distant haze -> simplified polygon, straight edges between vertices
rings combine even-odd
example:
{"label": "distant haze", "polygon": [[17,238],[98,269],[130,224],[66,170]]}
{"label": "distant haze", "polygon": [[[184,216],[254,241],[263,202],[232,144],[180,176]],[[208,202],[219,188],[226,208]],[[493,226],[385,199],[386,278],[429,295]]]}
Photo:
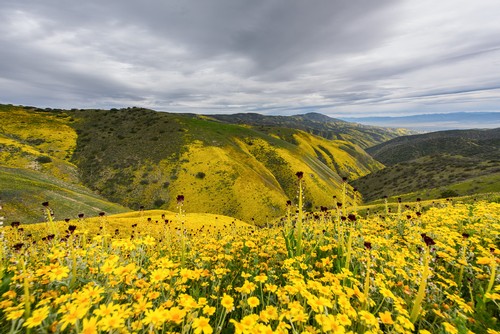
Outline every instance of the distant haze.
{"label": "distant haze", "polygon": [[358,118],[340,117],[339,118],[346,121],[355,122],[363,124],[387,127],[392,127],[405,128],[424,132],[457,129],[463,129],[500,128],[500,112],[486,112],[464,113],[432,114],[407,116],[399,117],[362,117]]}
{"label": "distant haze", "polygon": [[116,108],[136,106],[171,112],[218,113],[254,112],[277,115],[288,115],[311,112],[348,117],[401,115],[466,111],[500,111],[500,0],[423,0],[419,1],[403,0],[313,0],[215,0],[211,1],[173,0],[132,1],[128,0],[66,0],[2,0],[0,16],[0,103],[58,108]]}

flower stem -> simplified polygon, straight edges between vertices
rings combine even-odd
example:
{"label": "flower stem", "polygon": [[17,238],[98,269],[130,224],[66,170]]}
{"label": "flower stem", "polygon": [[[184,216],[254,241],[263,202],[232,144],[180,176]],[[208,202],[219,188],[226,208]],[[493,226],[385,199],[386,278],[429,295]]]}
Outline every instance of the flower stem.
{"label": "flower stem", "polygon": [[417,295],[410,316],[411,323],[415,323],[418,317],[420,312],[421,304],[425,295],[425,291],[427,283],[427,279],[429,274],[429,249],[424,250],[424,268]]}
{"label": "flower stem", "polygon": [[486,302],[487,298],[488,299],[487,295],[491,292],[496,276],[496,260],[494,256],[492,256],[492,260],[490,264],[491,272],[490,278],[489,281],[487,288],[483,297],[483,302]]}
{"label": "flower stem", "polygon": [[303,194],[302,183],[302,179],[299,179],[299,199],[298,210],[297,233],[297,244],[296,255],[300,256],[301,254],[302,256],[302,236],[303,232],[302,230],[303,210],[303,200],[302,198]]}

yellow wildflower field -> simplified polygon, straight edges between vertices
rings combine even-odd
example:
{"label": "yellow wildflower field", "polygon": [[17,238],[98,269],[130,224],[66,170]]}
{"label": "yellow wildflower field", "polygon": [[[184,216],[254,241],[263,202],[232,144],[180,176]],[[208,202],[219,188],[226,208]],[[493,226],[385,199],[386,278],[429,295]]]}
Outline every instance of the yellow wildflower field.
{"label": "yellow wildflower field", "polygon": [[419,211],[411,206],[405,212],[364,215],[338,210],[306,214],[299,210],[271,226],[259,227],[215,215],[189,215],[182,212],[148,211],[116,215],[31,225],[12,224],[1,229],[0,333],[291,333],[497,333],[500,329],[500,290],[498,265],[500,261],[500,203],[477,202],[473,204],[446,204]]}

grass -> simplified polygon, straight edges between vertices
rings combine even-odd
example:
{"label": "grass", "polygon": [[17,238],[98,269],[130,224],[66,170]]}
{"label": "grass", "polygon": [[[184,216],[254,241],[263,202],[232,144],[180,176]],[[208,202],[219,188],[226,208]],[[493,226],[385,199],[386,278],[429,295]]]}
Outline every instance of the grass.
{"label": "grass", "polygon": [[353,186],[357,187],[367,202],[386,196],[395,196],[408,193],[418,193],[425,197],[433,196],[439,199],[441,190],[449,188],[457,190],[459,195],[496,191],[500,191],[500,185],[497,181],[500,174],[500,166],[496,160],[488,160],[484,161],[480,159],[448,155],[435,155],[397,164],[383,169],[358,179],[352,182]]}
{"label": "grass", "polygon": [[3,207],[3,214],[8,221],[20,221],[24,223],[36,223],[45,220],[43,209],[33,210],[33,208],[40,207],[41,203],[48,200],[55,204],[57,208],[56,216],[60,219],[77,217],[78,213],[83,213],[87,215],[96,215],[102,211],[110,213],[115,213],[129,211],[125,207],[110,202],[94,194],[87,189],[37,172],[21,169],[0,167],[1,202]]}

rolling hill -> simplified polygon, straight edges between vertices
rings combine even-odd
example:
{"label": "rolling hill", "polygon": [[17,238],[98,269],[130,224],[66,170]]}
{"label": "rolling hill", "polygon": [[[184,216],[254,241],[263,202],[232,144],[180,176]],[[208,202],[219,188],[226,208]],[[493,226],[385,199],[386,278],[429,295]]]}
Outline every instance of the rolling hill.
{"label": "rolling hill", "polygon": [[[62,189],[93,195],[97,199],[119,204],[114,210],[137,209],[142,206],[149,209],[176,209],[176,195],[184,194],[186,212],[205,212],[264,222],[282,214],[287,200],[296,201],[297,183],[295,172],[304,171],[306,185],[305,198],[306,209],[333,204],[332,196],[340,196],[342,176],[352,180],[380,169],[384,166],[372,158],[362,148],[394,137],[405,132],[353,125],[318,114],[310,114],[287,117],[259,116],[252,114],[245,116],[179,114],[161,112],[140,108],[101,110],[59,110],[0,105],[0,166],[11,169],[3,171],[2,189],[11,189],[22,174],[30,184],[32,178],[42,178]],[[4,202],[12,201],[13,197],[3,192],[0,196]],[[33,196],[35,207],[39,206],[39,196]],[[83,201],[83,198],[74,198],[73,203]],[[42,189],[29,191],[43,194]],[[99,208],[104,205],[88,205]],[[77,186],[79,190],[69,189]],[[38,212],[31,219],[38,217]]]}
{"label": "rolling hill", "polygon": [[139,207],[175,209],[176,195],[183,194],[186,198],[186,211],[191,212],[208,212],[227,215],[248,221],[252,220],[263,221],[281,215],[285,210],[286,200],[295,200],[297,187],[295,173],[302,170],[307,176],[306,208],[331,204],[333,195],[340,195],[342,175],[354,179],[383,167],[358,146],[343,140],[329,140],[298,129],[283,128],[263,131],[259,128],[246,124],[231,124],[205,116],[165,113],[136,108],[116,110],[81,110],[68,112],[75,120],[73,125],[78,133],[77,145],[72,160],[79,168],[83,182],[104,197],[134,209]]}
{"label": "rolling hill", "polygon": [[456,155],[484,160],[496,159],[500,157],[500,128],[495,129],[481,130],[455,130],[434,132],[425,134],[398,137],[383,143],[374,146],[367,149],[367,152],[376,159],[386,165],[392,165],[426,156],[443,154]]}
{"label": "rolling hill", "polygon": [[373,157],[388,167],[353,181],[353,186],[357,187],[367,201],[372,201],[385,195],[390,196],[414,193],[415,197],[444,197],[496,191],[500,191],[500,182],[498,182],[500,174],[500,129],[489,130],[462,130],[444,131],[418,135],[400,137],[367,149]]}
{"label": "rolling hill", "polygon": [[0,105],[0,198],[3,208],[2,214],[7,220],[14,220],[26,223],[44,221],[44,213],[41,206],[42,202],[49,201],[55,209],[56,217],[61,219],[75,217],[80,213],[88,215],[96,215],[102,211],[109,213],[117,213],[129,211],[124,207],[106,200],[80,184],[77,166],[69,161],[76,146],[76,133],[70,125],[71,117],[63,113],[52,113],[31,108],[24,108]]}

